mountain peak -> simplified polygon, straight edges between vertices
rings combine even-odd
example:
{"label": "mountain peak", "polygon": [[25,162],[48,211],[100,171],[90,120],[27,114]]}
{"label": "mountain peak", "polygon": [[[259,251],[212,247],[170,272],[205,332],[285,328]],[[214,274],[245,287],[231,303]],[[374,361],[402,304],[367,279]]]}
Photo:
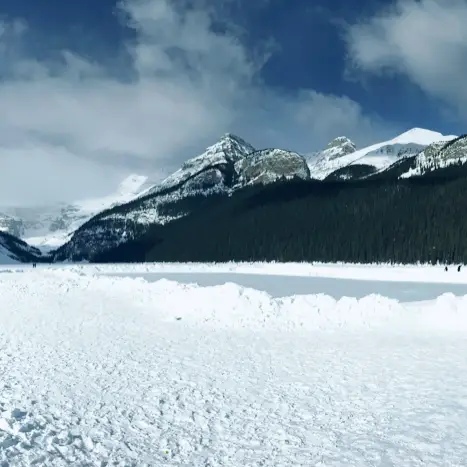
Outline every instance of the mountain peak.
{"label": "mountain peak", "polygon": [[249,151],[253,152],[257,150],[256,149],[240,137],[232,133],[229,133],[229,132],[224,134],[216,144],[220,143],[224,143],[231,144],[233,143],[245,148]]}
{"label": "mountain peak", "polygon": [[219,154],[228,159],[234,161],[242,157],[246,157],[247,155],[256,151],[256,149],[250,144],[240,137],[231,133],[225,133],[218,142],[208,147],[204,153],[189,161],[186,162],[190,164],[192,160],[197,160]]}
{"label": "mountain peak", "polygon": [[401,134],[389,142],[402,144],[413,143],[427,146],[433,143],[441,141],[449,141],[457,137],[453,135],[444,135],[438,132],[421,128],[415,127]]}
{"label": "mountain peak", "polygon": [[327,157],[331,158],[331,159],[347,155],[352,153],[357,150],[356,145],[348,138],[344,136],[340,136],[335,138],[329,143],[324,151]]}
{"label": "mountain peak", "polygon": [[226,133],[225,133],[221,139],[221,140],[230,139],[240,139],[239,137],[232,133],[228,132]]}
{"label": "mountain peak", "polygon": [[350,145],[355,146],[355,145],[350,139],[345,136],[339,136],[335,138],[327,145],[326,149],[332,148],[338,146],[346,145]]}

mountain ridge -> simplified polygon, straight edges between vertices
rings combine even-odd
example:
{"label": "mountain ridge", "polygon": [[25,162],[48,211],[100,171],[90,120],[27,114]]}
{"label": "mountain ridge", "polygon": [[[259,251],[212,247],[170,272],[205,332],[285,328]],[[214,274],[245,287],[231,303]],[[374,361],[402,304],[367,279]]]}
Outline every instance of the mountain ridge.
{"label": "mountain ridge", "polygon": [[[114,207],[100,213],[78,229],[68,243],[56,251],[55,256],[57,260],[72,259],[86,259],[104,250],[114,248],[123,243],[131,241],[143,235],[152,224],[165,225],[189,215],[193,215],[205,206],[205,198],[221,199],[225,195],[229,196],[252,183],[269,184],[282,180],[301,179],[307,181],[314,177],[314,167],[302,156],[294,152],[277,149],[257,150],[240,138],[231,134],[226,134],[220,141],[209,147],[200,155],[186,161],[182,167],[144,195],[124,205]],[[427,143],[435,139],[450,141],[453,137],[426,130],[413,129],[385,142],[378,143],[362,150],[355,150],[353,143],[347,137],[339,137],[328,145],[332,149],[344,145],[344,155],[333,158],[331,174],[338,159],[339,169],[346,165],[349,154],[353,157],[353,164],[362,157],[379,157],[370,153],[389,146],[395,149],[395,154],[389,161],[385,161],[383,168],[389,166],[392,161],[418,153],[426,147],[418,143]],[[277,171],[268,166],[269,162],[278,167]],[[363,165],[361,170],[365,171],[368,166]],[[376,166],[369,174],[377,172]],[[248,178],[244,175],[248,173],[252,174]],[[389,150],[384,148],[385,156]]]}
{"label": "mountain ridge", "polygon": [[[276,148],[258,150],[241,138],[231,133],[226,133],[216,142],[199,155],[185,161],[180,168],[156,185],[150,184],[147,177],[135,174],[124,180],[114,194],[94,200],[85,200],[76,203],[82,211],[62,212],[63,216],[55,219],[58,231],[63,232],[62,223],[68,228],[66,241],[52,252],[56,260],[81,260],[139,237],[152,225],[165,225],[196,212],[239,191],[256,184],[267,185],[282,181],[300,180],[341,181],[390,177],[408,178],[420,175],[414,168],[421,166],[426,154],[431,154],[431,160],[437,160],[443,148],[453,146],[450,162],[459,151],[467,150],[463,144],[458,147],[463,137],[445,136],[433,131],[414,128],[390,140],[374,144],[359,150],[350,139],[344,136],[335,138],[311,160],[295,152]],[[13,226],[22,220],[12,217],[8,220]],[[5,230],[0,215],[0,229]]]}
{"label": "mountain ridge", "polygon": [[[296,153],[281,149],[257,150],[240,138],[230,133],[223,136],[220,141],[209,147],[200,155],[186,161],[182,167],[146,193],[124,205],[108,209],[95,216],[77,229],[69,242],[55,252],[55,257],[60,260],[72,257],[82,259],[100,248],[110,248],[141,234],[151,224],[163,225],[196,211],[206,196],[229,194],[241,189],[245,186],[257,183],[272,183],[280,179],[291,179],[296,178],[309,179],[309,170],[304,158]],[[179,209],[171,209],[178,202]]]}
{"label": "mountain ridge", "polygon": [[[328,147],[322,151],[307,156],[307,160],[310,170],[312,178],[323,180],[334,172],[353,165],[366,165],[374,168],[374,171],[382,170],[401,158],[417,154],[427,146],[439,141],[446,142],[453,140],[457,137],[453,135],[446,136],[440,133],[419,128],[413,128],[389,140],[373,144],[361,149],[357,149],[353,142],[347,138],[343,137],[339,137],[332,141],[342,138],[343,142],[342,146],[336,146]],[[349,150],[349,148],[355,148],[355,150]]]}

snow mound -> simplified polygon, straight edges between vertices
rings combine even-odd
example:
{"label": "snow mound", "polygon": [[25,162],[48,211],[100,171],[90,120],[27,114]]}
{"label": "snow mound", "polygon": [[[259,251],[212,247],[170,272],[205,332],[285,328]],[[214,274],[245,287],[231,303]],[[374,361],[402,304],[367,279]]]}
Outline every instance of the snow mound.
{"label": "snow mound", "polygon": [[[408,304],[374,294],[360,299],[345,297],[338,300],[326,295],[299,295],[275,299],[265,292],[247,288],[231,283],[217,286],[203,287],[193,284],[184,284],[164,279],[151,283],[141,278],[90,275],[65,268],[61,269],[43,270],[44,290],[51,286],[61,288],[79,287],[108,294],[131,307],[135,304],[150,308],[157,319],[166,322],[181,321],[185,324],[218,328],[295,330],[302,329],[307,331],[344,329],[385,328],[391,325],[394,330],[403,331],[418,326],[437,331],[440,324],[453,330],[467,330],[467,296],[462,298],[449,294],[442,295],[437,301],[417,304]],[[31,276],[32,272],[24,272],[25,277]]]}

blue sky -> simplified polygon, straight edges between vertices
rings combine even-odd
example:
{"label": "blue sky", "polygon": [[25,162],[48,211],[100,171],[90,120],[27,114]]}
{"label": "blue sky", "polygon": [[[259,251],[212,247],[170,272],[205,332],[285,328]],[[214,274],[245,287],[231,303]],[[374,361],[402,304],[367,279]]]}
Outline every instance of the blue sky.
{"label": "blue sky", "polygon": [[[91,191],[107,190],[127,171],[150,171],[155,178],[177,167],[181,161],[193,156],[228,130],[239,134],[257,147],[279,146],[305,153],[321,149],[334,137],[346,134],[360,146],[386,139],[417,126],[452,135],[465,132],[467,95],[463,82],[467,69],[466,2],[462,0],[360,0],[356,3],[343,0],[126,0],[118,5],[112,0],[65,2],[58,0],[3,0],[0,5],[0,105],[10,110],[0,123],[0,158],[10,174],[28,160],[34,174],[46,169],[52,180],[70,179],[65,197],[76,197],[84,187],[71,181],[82,178]],[[48,200],[58,196],[56,182],[35,188]],[[34,186],[36,176],[24,180],[25,186]]]}

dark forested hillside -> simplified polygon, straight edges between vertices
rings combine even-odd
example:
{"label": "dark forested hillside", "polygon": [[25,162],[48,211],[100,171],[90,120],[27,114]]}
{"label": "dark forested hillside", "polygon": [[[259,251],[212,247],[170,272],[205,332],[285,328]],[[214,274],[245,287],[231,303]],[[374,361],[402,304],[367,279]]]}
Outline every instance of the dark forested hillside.
{"label": "dark forested hillside", "polygon": [[94,257],[93,261],[272,261],[310,261],[391,262],[411,263],[422,261],[454,263],[467,261],[467,178],[422,177],[405,180],[387,180],[307,182],[297,181],[244,189],[230,197],[225,196],[193,214],[164,226],[153,226],[141,239]]}
{"label": "dark forested hillside", "polygon": [[359,179],[367,177],[372,174],[376,171],[375,167],[369,165],[359,164],[355,164],[340,168],[333,172],[324,179],[327,181],[352,180]]}
{"label": "dark forested hillside", "polygon": [[22,240],[6,232],[0,231],[0,248],[6,256],[18,261],[27,262],[44,262],[50,260],[50,258],[41,255],[41,252],[36,248],[29,245]]}

